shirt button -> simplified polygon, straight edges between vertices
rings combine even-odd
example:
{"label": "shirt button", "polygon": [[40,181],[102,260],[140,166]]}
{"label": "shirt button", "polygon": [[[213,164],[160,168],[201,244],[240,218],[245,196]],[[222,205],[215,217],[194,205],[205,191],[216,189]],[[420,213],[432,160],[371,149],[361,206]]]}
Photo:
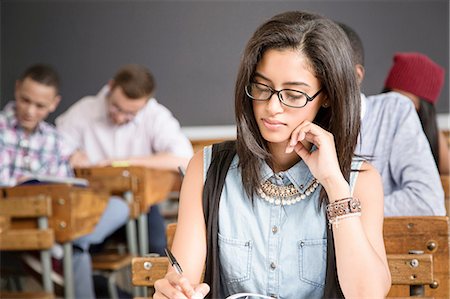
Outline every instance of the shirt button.
{"label": "shirt button", "polygon": [[19,143],[20,147],[24,148],[28,147],[29,143],[27,139],[21,139]]}
{"label": "shirt button", "polygon": [[273,262],[270,264],[270,268],[273,270],[275,270],[277,266],[276,266],[275,262]]}
{"label": "shirt button", "polygon": [[278,227],[277,226],[273,226],[272,229],[273,234],[276,234],[278,231]]}

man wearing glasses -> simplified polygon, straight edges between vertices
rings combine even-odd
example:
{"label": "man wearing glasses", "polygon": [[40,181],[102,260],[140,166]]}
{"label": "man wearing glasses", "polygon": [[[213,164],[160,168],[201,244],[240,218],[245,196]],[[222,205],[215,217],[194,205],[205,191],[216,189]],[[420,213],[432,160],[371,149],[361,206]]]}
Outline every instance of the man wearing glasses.
{"label": "man wearing glasses", "polygon": [[[179,166],[186,167],[193,152],[191,143],[181,131],[179,123],[167,108],[160,104],[153,98],[155,86],[153,76],[145,67],[138,65],[125,65],[119,70],[111,81],[101,89],[97,95],[84,97],[73,105],[55,120],[58,129],[70,142],[70,146],[75,152],[71,159],[72,164],[76,167],[95,165],[108,165],[119,163],[134,166],[144,166],[154,168],[177,170]],[[148,213],[149,238],[149,252],[163,254],[166,244],[164,223],[157,206],[153,206]]]}

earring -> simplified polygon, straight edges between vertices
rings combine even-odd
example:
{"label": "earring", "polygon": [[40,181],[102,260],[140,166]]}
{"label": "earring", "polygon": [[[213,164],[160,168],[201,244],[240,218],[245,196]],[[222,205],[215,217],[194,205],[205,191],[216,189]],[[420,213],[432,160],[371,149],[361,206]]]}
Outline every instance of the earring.
{"label": "earring", "polygon": [[329,106],[329,102],[324,102],[326,103],[322,104],[323,109],[324,108],[328,108]]}

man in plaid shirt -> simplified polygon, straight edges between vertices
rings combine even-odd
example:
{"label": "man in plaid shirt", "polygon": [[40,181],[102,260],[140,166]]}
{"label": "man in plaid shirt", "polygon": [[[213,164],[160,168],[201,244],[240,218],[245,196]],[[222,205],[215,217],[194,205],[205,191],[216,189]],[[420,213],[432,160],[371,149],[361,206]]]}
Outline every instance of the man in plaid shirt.
{"label": "man in plaid shirt", "polygon": [[[50,66],[37,64],[27,69],[16,83],[15,94],[15,101],[8,103],[0,114],[0,186],[12,186],[33,175],[45,175],[66,177],[74,175],[69,162],[71,152],[69,148],[65,148],[62,137],[53,126],[44,121],[50,113],[55,110],[60,101],[59,90],[59,81],[57,73]],[[74,268],[75,294],[76,298],[95,298],[92,276],[91,258],[88,251],[90,244],[101,243],[108,236],[125,223],[128,217],[129,211],[127,204],[119,199],[111,198],[101,218],[97,224],[93,232],[74,241],[73,270]]]}

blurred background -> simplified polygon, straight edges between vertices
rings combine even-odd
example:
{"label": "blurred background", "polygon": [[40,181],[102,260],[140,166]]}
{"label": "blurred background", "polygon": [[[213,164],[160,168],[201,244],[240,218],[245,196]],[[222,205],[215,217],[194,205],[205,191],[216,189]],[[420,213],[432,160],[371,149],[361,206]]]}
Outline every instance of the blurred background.
{"label": "blurred background", "polygon": [[79,0],[75,1],[55,0],[0,0],[1,21],[1,70],[0,107],[4,106],[13,96],[15,80],[27,66],[38,62],[51,64],[59,71],[62,81],[62,101],[56,112],[50,115],[50,122],[73,103],[85,95],[96,94],[122,64],[137,63],[147,66],[155,76],[157,85],[156,99],[170,109],[183,126],[234,125],[234,83],[240,58],[246,42],[259,24],[275,14],[289,10],[306,10],[319,13],[353,27],[362,38],[365,48],[366,77],[363,86],[363,92],[367,95],[381,92],[385,77],[391,65],[393,56],[397,51],[416,51],[424,53],[446,69],[446,82],[437,105],[437,111],[448,124],[449,99],[449,0],[425,0],[315,1],[125,1]]}

